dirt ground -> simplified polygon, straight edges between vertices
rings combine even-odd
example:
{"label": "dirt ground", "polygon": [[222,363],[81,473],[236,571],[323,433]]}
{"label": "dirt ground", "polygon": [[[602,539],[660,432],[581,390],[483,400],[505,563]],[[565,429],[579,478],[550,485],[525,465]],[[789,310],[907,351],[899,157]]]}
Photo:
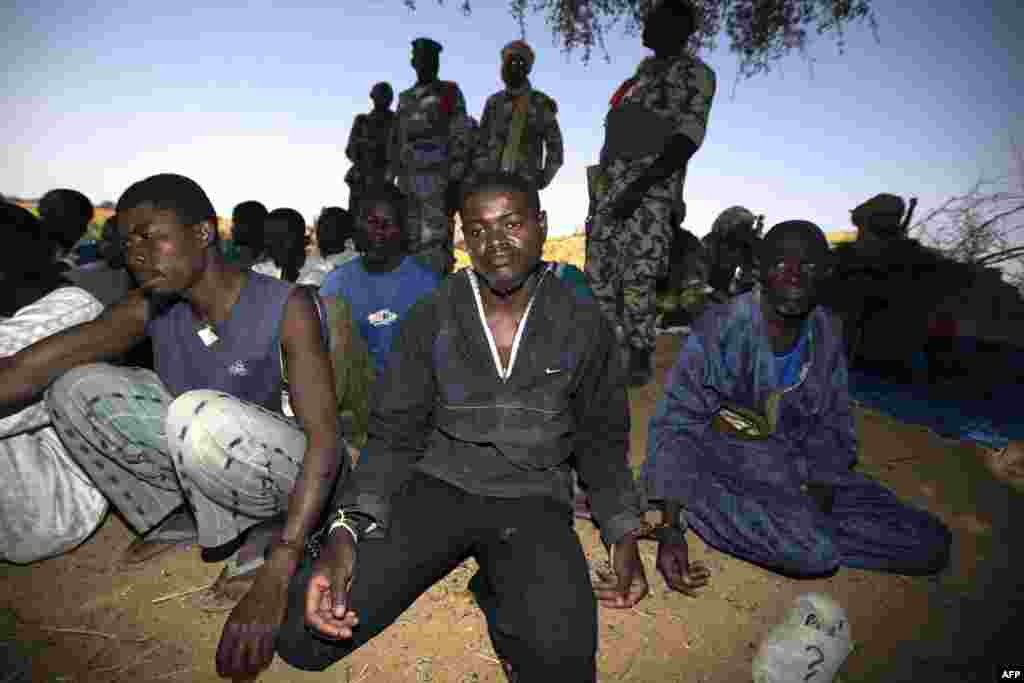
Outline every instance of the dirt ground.
{"label": "dirt ground", "polygon": [[[691,556],[706,561],[713,570],[712,583],[697,600],[669,592],[654,566],[654,543],[641,546],[652,594],[635,609],[624,612],[601,610],[599,681],[736,683],[750,680],[750,664],[760,639],[801,592],[818,591],[829,593],[847,608],[856,645],[839,678],[843,683],[885,681],[990,681],[996,663],[1010,663],[1017,643],[1010,640],[1010,623],[1022,601],[1022,582],[1018,570],[1022,540],[1010,530],[1014,519],[1020,520],[1024,497],[993,477],[982,463],[982,451],[971,445],[945,441],[924,429],[900,424],[880,415],[860,411],[861,469],[884,481],[906,500],[935,512],[954,530],[954,561],[949,571],[936,578],[909,578],[843,569],[831,578],[799,581],[783,578],[712,550],[691,534]],[[0,565],[0,631],[15,632],[32,656],[36,681],[215,681],[214,653],[226,615],[200,612],[187,597],[158,599],[212,583],[221,565],[202,563],[197,549],[170,554],[133,573],[113,570],[113,562],[133,536],[118,516],[111,515],[92,539],[70,554],[30,566]],[[342,683],[503,681],[482,617],[464,589],[475,568],[470,561],[422,597],[394,626],[349,659],[323,674],[299,673],[277,659],[260,680],[269,683],[333,680]],[[643,458],[647,423],[662,389],[660,382],[631,392],[633,464]],[[593,564],[607,560],[593,525],[577,520],[577,530]],[[675,358],[679,339],[662,337],[656,355],[657,375],[661,379]]]}

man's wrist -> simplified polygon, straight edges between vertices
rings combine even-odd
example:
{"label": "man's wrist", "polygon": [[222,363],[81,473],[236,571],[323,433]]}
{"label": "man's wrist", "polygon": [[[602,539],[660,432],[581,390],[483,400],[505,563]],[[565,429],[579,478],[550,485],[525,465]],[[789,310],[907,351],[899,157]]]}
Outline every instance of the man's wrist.
{"label": "man's wrist", "polygon": [[627,531],[621,535],[614,545],[620,545],[628,543],[636,544],[639,540],[649,534],[651,526],[645,522],[642,522],[641,525]]}
{"label": "man's wrist", "polygon": [[288,579],[293,575],[301,562],[305,552],[305,545],[297,542],[281,540],[276,540],[270,546],[266,566],[268,575]]}
{"label": "man's wrist", "polygon": [[358,512],[348,511],[341,507],[331,518],[328,524],[325,536],[327,540],[340,531],[350,534],[354,542],[358,543],[379,527],[377,521],[371,516]]}
{"label": "man's wrist", "polygon": [[677,501],[665,501],[662,517],[662,523],[658,526],[672,527],[684,532],[689,529],[689,521],[686,509]]}
{"label": "man's wrist", "polygon": [[659,543],[676,545],[685,543],[685,530],[675,526],[671,526],[666,524],[662,524],[654,528],[652,534],[653,538]]}

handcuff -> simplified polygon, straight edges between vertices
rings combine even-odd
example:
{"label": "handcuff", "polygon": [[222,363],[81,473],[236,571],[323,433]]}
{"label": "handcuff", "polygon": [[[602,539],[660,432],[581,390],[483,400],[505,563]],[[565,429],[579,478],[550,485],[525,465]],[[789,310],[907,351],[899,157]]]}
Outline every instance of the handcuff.
{"label": "handcuff", "polygon": [[314,558],[318,557],[323,545],[331,535],[339,529],[343,529],[348,532],[357,544],[380,526],[378,522],[367,514],[347,512],[340,507],[325,527],[311,537],[310,550]]}

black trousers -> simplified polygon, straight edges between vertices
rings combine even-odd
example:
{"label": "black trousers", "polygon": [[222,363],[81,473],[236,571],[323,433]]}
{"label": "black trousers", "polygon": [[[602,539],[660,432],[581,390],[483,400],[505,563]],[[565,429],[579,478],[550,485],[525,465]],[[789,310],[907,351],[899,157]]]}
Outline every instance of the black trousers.
{"label": "black trousers", "polygon": [[294,576],[290,588],[288,612],[277,641],[277,654],[292,666],[305,670],[325,670],[390,626],[421,594],[472,555],[480,565],[480,574],[474,581],[481,597],[495,651],[509,660],[522,680],[561,680],[579,683],[596,682],[597,606],[590,580],[587,562],[572,524],[572,511],[557,500],[535,497],[512,499],[490,498],[473,495],[431,476],[415,473],[393,500],[391,526],[387,540],[365,540],[359,544],[350,602],[360,621],[350,641],[337,642],[321,639],[305,626],[304,603],[312,566],[308,559]]}

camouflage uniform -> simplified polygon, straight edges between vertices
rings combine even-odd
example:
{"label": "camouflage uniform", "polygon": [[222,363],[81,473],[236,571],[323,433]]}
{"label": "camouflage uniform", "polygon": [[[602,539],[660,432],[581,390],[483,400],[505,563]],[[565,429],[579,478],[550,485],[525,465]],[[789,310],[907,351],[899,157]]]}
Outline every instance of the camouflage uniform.
{"label": "camouflage uniform", "polygon": [[457,83],[439,80],[409,88],[400,94],[395,125],[393,129],[390,163],[399,187],[408,198],[407,226],[410,252],[419,254],[421,260],[443,276],[450,273],[454,264],[453,235],[446,198],[449,183],[461,181],[466,173],[471,143],[470,123],[463,95]]}
{"label": "camouflage uniform", "polygon": [[[507,88],[490,96],[485,105],[475,146],[472,166],[475,173],[506,171],[518,174],[528,179],[540,189],[549,185],[562,165],[564,158],[563,139],[557,119],[557,106],[555,101],[541,91],[533,90],[528,81],[524,87],[514,90]],[[502,168],[502,160],[509,137],[516,104],[520,96],[528,96],[527,117],[517,156],[510,168]]]}
{"label": "camouflage uniform", "polygon": [[[596,298],[613,324],[619,326],[633,349],[653,350],[655,343],[655,280],[667,273],[667,258],[673,231],[683,215],[682,194],[685,168],[650,189],[638,210],[622,224],[614,220],[608,212],[624,190],[647,171],[659,156],[660,152],[645,154],[634,159],[614,158],[608,153],[609,139],[607,134],[600,165],[601,190],[598,196],[592,221],[588,227],[586,272]],[[668,60],[650,57],[641,62],[635,76],[624,83],[612,99],[612,111],[624,105],[643,108],[669,125],[673,134],[684,134],[699,148],[703,140],[716,83],[714,72],[699,58],[685,54]]]}
{"label": "camouflage uniform", "polygon": [[359,114],[355,118],[345,152],[352,165],[345,177],[345,182],[350,186],[350,211],[356,211],[358,199],[372,184],[388,182],[388,149],[395,120],[395,113],[389,110],[379,113]]}

